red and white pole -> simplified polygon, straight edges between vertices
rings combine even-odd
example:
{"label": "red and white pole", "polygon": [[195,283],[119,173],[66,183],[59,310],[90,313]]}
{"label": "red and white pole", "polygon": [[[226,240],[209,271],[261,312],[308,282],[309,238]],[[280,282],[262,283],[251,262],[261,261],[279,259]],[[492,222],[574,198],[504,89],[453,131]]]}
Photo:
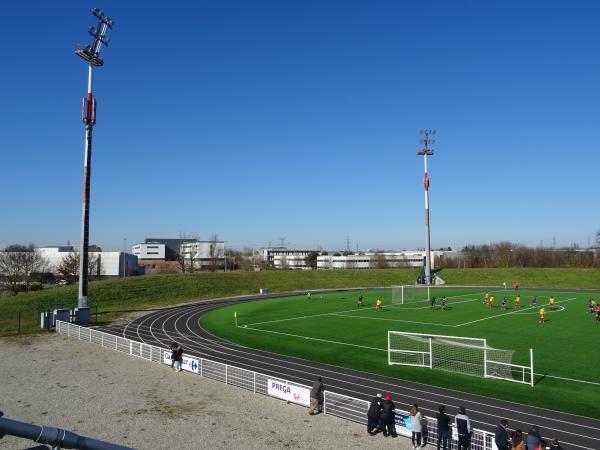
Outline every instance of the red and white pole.
{"label": "red and white pole", "polygon": [[81,234],[79,280],[78,308],[87,308],[88,291],[89,255],[89,216],[90,194],[91,168],[92,146],[92,132],[96,117],[96,103],[92,93],[93,67],[91,63],[88,66],[88,87],[87,96],[83,99],[82,118],[86,128],[84,155],[83,190]]}

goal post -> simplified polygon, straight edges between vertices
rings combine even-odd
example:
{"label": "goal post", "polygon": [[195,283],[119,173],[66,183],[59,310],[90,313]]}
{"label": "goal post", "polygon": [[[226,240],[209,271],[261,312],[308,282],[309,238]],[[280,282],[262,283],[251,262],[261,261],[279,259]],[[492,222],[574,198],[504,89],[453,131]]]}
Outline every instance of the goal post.
{"label": "goal post", "polygon": [[530,350],[530,364],[526,366],[512,363],[514,351],[498,349],[487,346],[487,339],[392,331],[388,331],[388,364],[412,366],[443,370],[487,378],[493,378],[534,385],[533,356],[533,350]]}
{"label": "goal post", "polygon": [[421,286],[415,285],[397,285],[391,287],[392,291],[392,304],[403,304],[411,302],[427,302],[430,298],[430,286],[425,285]]}

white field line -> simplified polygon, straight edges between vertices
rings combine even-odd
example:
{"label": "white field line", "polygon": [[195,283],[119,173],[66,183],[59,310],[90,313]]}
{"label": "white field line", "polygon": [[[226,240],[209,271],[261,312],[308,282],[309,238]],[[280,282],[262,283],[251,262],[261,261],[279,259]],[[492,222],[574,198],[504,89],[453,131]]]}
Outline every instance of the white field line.
{"label": "white field line", "polygon": [[[519,313],[519,312],[534,309],[542,306],[541,305],[534,307],[527,307],[509,312],[500,314],[479,319],[473,320],[474,321],[465,322],[461,324],[455,325],[455,327],[459,327],[470,324],[475,323],[486,320],[494,319],[508,315]],[[563,303],[569,301],[576,300],[576,296],[572,298],[570,298],[563,300],[555,302],[558,303]]]}
{"label": "white field line", "polygon": [[535,375],[544,376],[550,378],[558,379],[563,380],[574,382],[581,383],[596,385],[600,386],[600,382],[596,382],[581,380],[563,377],[550,375],[540,374],[536,373]]}
{"label": "white field line", "polygon": [[[460,301],[452,302],[447,303],[447,306],[460,304],[463,303],[467,303],[475,301],[482,301],[481,298],[471,298],[473,299],[468,299]],[[414,310],[431,309],[431,305],[429,304],[430,305],[420,307],[406,308],[402,308],[402,310]],[[436,304],[436,308],[439,308],[439,304]]]}
{"label": "white field line", "polygon": [[428,322],[423,322],[407,320],[397,319],[391,319],[379,317],[370,317],[350,315],[338,313],[332,313],[331,315],[343,317],[347,317],[356,319],[373,320],[385,321],[400,322],[417,324],[437,326],[450,327],[454,327],[457,325],[443,324]]}
{"label": "white field line", "polygon": [[295,337],[301,339],[311,340],[323,342],[340,345],[355,347],[378,351],[387,352],[387,349],[383,349],[353,344],[317,338],[293,334],[261,329],[248,327],[249,326],[241,326],[237,328],[239,328],[247,330],[251,330],[282,335],[291,337]]}
{"label": "white field line", "polygon": [[[299,316],[282,319],[278,319],[269,321],[258,322],[246,324],[248,326],[261,325],[265,324],[282,322],[287,321],[304,319],[309,318],[320,317],[330,315],[337,315],[343,313],[352,313],[359,312],[365,310],[362,308],[355,308],[336,312]],[[468,293],[459,295],[447,297],[448,299],[469,296],[473,295],[477,295],[477,293]],[[400,307],[404,305],[383,305],[382,308],[387,308],[387,309]],[[424,306],[426,307],[412,308],[401,308],[404,309],[412,310],[419,309],[426,309],[430,306]],[[480,299],[469,299],[462,302],[453,302],[452,304],[475,301]],[[505,292],[503,291],[489,291],[492,292]],[[425,302],[429,302],[429,300],[422,300]]]}

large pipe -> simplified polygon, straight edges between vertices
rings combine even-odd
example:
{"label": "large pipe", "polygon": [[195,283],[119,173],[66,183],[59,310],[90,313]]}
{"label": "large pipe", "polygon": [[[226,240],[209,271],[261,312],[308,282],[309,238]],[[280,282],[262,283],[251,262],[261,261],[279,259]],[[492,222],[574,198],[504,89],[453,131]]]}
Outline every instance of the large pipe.
{"label": "large pipe", "polygon": [[0,435],[5,434],[32,440],[38,443],[50,445],[68,449],[95,450],[131,450],[131,448],[82,436],[69,431],[52,427],[41,426],[4,418],[0,417]]}

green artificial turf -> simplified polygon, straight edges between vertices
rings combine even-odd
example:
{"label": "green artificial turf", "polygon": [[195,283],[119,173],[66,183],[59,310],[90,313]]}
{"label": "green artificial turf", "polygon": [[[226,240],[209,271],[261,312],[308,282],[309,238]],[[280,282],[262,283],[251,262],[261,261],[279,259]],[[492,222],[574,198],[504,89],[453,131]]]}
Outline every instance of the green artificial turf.
{"label": "green artificial turf", "polygon": [[[600,301],[600,293],[584,293],[572,291],[521,290],[521,310],[514,309],[515,291],[494,291],[495,305],[491,310],[483,303],[485,289],[439,288],[434,296],[447,295],[448,301],[447,310],[431,309],[427,300],[408,302],[403,305],[391,304],[391,289],[363,292],[365,307],[357,307],[358,292],[320,294],[278,298],[235,305],[214,310],[202,318],[201,325],[211,333],[246,346],[356,369],[544,407],[592,417],[600,418],[600,360],[597,356],[597,341],[600,325],[586,310],[587,301],[591,296]],[[488,346],[514,351],[513,363],[529,365],[529,349],[533,348],[536,386],[532,387],[507,381],[488,379],[420,367],[392,366],[387,365],[387,330],[469,337],[487,339]],[[538,309],[546,305],[546,324],[538,324]],[[550,294],[556,297],[556,310],[551,313],[547,305]],[[384,307],[379,313],[374,310],[376,297],[383,299]],[[539,307],[531,309],[530,300],[536,294]],[[508,300],[507,310],[501,309],[501,300],[505,295]]]}

